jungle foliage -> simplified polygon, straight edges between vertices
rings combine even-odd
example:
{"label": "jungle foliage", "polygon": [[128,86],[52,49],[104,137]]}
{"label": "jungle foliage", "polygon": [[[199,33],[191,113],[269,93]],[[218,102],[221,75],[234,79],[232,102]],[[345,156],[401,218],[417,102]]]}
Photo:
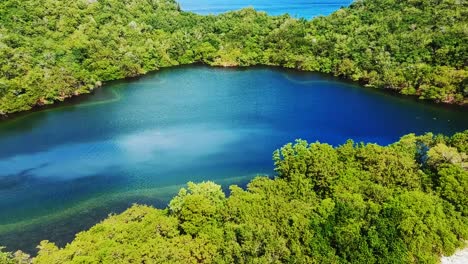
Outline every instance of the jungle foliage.
{"label": "jungle foliage", "polygon": [[54,243],[42,241],[37,257],[28,260],[23,253],[0,253],[0,257],[13,263],[117,263],[438,263],[441,255],[450,255],[468,239],[468,159],[466,151],[468,147],[468,130],[450,137],[428,134],[422,136],[406,135],[399,141],[388,146],[358,143],[350,140],[337,148],[317,142],[310,144],[302,140],[284,146],[273,154],[277,178],[258,177],[249,183],[247,189],[231,186],[228,198],[219,186],[212,182],[190,183],[173,198],[167,209],[162,210],[142,205],[135,205],[120,215],[114,215],[86,231],[78,234],[73,242],[60,250]]}
{"label": "jungle foliage", "polygon": [[369,86],[393,89],[402,93],[440,102],[465,104],[468,93],[468,4],[464,0],[359,0],[327,17],[319,17],[310,21],[292,18],[287,15],[272,17],[251,8],[215,16],[203,16],[181,11],[175,0],[82,0],[72,1],[50,0],[2,0],[0,4],[0,115],[27,110],[35,106],[54,103],[79,94],[88,93],[106,81],[135,76],[164,67],[201,62],[215,66],[275,65],[302,70],[330,73],[357,81]]}

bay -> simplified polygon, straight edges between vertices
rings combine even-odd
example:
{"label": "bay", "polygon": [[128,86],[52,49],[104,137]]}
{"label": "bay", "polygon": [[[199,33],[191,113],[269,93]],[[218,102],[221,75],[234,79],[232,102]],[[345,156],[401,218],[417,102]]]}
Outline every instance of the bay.
{"label": "bay", "polygon": [[257,67],[241,69],[212,68],[201,66],[186,66],[163,70],[135,79],[109,83],[91,95],[78,98],[77,102],[63,104],[53,108],[21,115],[13,119],[0,122],[0,245],[6,245],[10,251],[20,249],[33,253],[38,242],[46,239],[62,245],[70,241],[77,232],[88,228],[111,213],[119,213],[133,203],[144,203],[163,208],[172,196],[189,181],[199,182],[209,180],[222,184],[225,189],[231,184],[243,185],[257,175],[274,176],[272,152],[287,143],[299,138],[313,142],[317,140],[337,146],[350,138],[356,141],[389,144],[406,134],[431,132],[449,134],[468,129],[467,109],[431,104],[346,82],[326,75],[273,68]]}

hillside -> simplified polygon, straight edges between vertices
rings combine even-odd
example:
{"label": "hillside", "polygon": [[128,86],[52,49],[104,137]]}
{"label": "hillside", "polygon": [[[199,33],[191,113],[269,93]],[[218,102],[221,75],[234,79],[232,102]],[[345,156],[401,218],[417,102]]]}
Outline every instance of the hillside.
{"label": "hillside", "polygon": [[357,1],[348,8],[344,8],[327,17],[320,17],[310,21],[293,19],[287,16],[272,17],[252,9],[246,9],[217,16],[203,16],[180,11],[174,0],[78,0],[71,3],[57,0],[4,0],[0,5],[0,116],[63,100],[72,96],[90,92],[106,81],[140,75],[165,67],[201,62],[215,66],[273,65],[310,71],[318,71],[344,77],[375,87],[392,89],[401,93],[439,102],[463,104],[467,101],[467,87],[468,35],[466,31],[468,16],[468,5],[463,1],[453,0],[435,1],[369,0]]}

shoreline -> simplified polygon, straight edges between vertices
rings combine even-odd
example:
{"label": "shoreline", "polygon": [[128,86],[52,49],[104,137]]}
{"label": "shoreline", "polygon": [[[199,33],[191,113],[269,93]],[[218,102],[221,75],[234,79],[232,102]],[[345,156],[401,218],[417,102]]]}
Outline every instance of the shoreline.
{"label": "shoreline", "polygon": [[325,73],[317,71],[309,71],[296,68],[290,68],[278,65],[264,65],[260,64],[247,66],[241,66],[237,65],[233,66],[228,66],[212,65],[201,62],[196,62],[188,64],[173,65],[171,66],[158,68],[139,75],[126,77],[119,79],[104,81],[100,81],[100,85],[91,90],[86,93],[77,93],[64,98],[62,101],[54,101],[49,104],[37,105],[33,106],[28,110],[18,111],[6,114],[0,114],[0,123],[14,120],[33,113],[40,112],[62,107],[74,106],[85,100],[89,97],[93,96],[98,89],[104,89],[109,85],[119,82],[129,82],[140,79],[152,74],[156,74],[162,71],[167,70],[179,69],[186,67],[203,67],[217,69],[245,70],[263,68],[271,68],[286,72],[290,71],[300,73],[309,73],[322,75],[328,78],[336,79],[340,81],[358,86],[363,89],[371,89],[385,93],[395,97],[413,101],[419,103],[426,104],[438,107],[444,107],[451,108],[455,110],[468,111],[468,103],[465,102],[460,104],[455,103],[439,102],[433,100],[419,99],[417,95],[405,95],[398,92],[398,91],[386,88],[367,87],[365,83],[359,81],[355,81],[341,76],[336,76],[330,73]]}

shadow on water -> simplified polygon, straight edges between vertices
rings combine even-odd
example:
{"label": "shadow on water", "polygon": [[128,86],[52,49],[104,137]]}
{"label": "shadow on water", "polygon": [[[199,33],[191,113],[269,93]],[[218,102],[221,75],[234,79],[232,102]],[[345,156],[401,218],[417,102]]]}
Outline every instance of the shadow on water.
{"label": "shadow on water", "polygon": [[[130,207],[135,204],[147,205],[162,209],[166,208],[169,202],[177,193],[180,188],[186,186],[183,185],[179,186],[172,186],[165,190],[161,190],[161,195],[137,195],[127,195],[123,192],[122,197],[115,199],[110,198],[110,202],[105,198],[96,202],[92,202],[91,205],[84,205],[63,216],[56,217],[46,221],[37,221],[37,223],[20,226],[13,228],[9,231],[2,231],[0,228],[0,244],[6,247],[6,251],[14,251],[20,249],[25,252],[34,256],[38,251],[37,246],[41,241],[46,240],[53,242],[59,247],[63,247],[68,243],[74,239],[77,233],[87,230],[97,223],[107,218],[109,215],[121,213]],[[220,186],[227,196],[230,194],[229,186],[236,185],[242,188],[246,188],[252,177],[241,177],[232,179],[228,184],[226,180],[216,181],[217,182],[226,182]],[[147,190],[141,190],[143,194]]]}
{"label": "shadow on water", "polygon": [[[364,87],[361,83],[344,78],[334,76],[326,73],[305,71],[277,66],[268,66],[258,65],[243,67],[224,67],[210,66],[203,63],[193,63],[195,64],[182,65],[164,68],[149,72],[143,75],[117,80],[105,82],[102,87],[94,90],[89,93],[71,97],[63,101],[58,101],[51,105],[37,106],[30,110],[11,114],[4,116],[0,116],[0,137],[4,132],[6,135],[24,131],[29,131],[42,122],[47,116],[46,112],[55,110],[74,111],[81,106],[91,106],[96,104],[119,101],[118,94],[113,92],[114,87],[121,85],[130,84],[136,81],[141,80],[154,78],[156,75],[175,70],[202,68],[213,70],[239,72],[257,69],[272,69],[280,73],[287,79],[291,81],[305,84],[309,81],[302,80],[304,76],[308,77],[313,76],[314,80],[323,80],[342,83],[345,83],[354,88],[370,90],[373,93],[386,96],[392,96],[403,101],[411,102],[457,111],[468,111],[468,105],[445,104],[427,100],[422,100],[415,96],[402,95],[397,90]],[[34,118],[28,119],[28,122],[16,122],[24,118],[29,117],[34,114]]]}
{"label": "shadow on water", "polygon": [[36,167],[25,169],[16,174],[11,175],[0,175],[0,192],[3,190],[10,190],[14,188],[17,188],[23,185],[32,183],[35,181],[35,177],[33,176],[32,172],[37,169],[46,167],[49,163],[44,163]]}
{"label": "shadow on water", "polygon": [[[47,117],[47,112],[59,110],[68,111],[74,111],[82,107],[97,105],[104,103],[110,103],[118,101],[120,94],[114,92],[115,88],[126,84],[130,84],[134,82],[148,77],[153,78],[157,74],[161,72],[179,68],[190,67],[195,67],[203,64],[196,63],[191,65],[184,65],[165,68],[149,72],[143,75],[116,80],[104,82],[102,86],[93,90],[88,93],[81,94],[67,98],[63,101],[57,101],[52,104],[36,106],[29,110],[5,115],[0,115],[0,125],[9,128],[11,123],[11,132],[29,131],[25,125],[23,130],[21,126],[17,127],[17,121],[34,116],[33,123],[40,124],[43,119]],[[30,123],[29,128],[35,128]],[[1,137],[2,130],[0,130],[0,135]]]}
{"label": "shadow on water", "polygon": [[[117,191],[115,185],[125,185],[124,178],[117,175],[110,176],[102,175],[93,175],[74,179],[58,178],[43,178],[38,176],[33,173],[34,169],[29,169],[15,175],[0,176],[0,194],[1,198],[0,203],[0,234],[6,230],[13,229],[18,224],[34,225],[38,223],[37,219],[43,219],[58,218],[65,214],[78,211],[73,206],[99,195],[105,190],[109,192]],[[94,203],[92,202],[85,206],[96,206],[97,202],[107,202],[111,200],[101,199]]]}
{"label": "shadow on water", "polygon": [[[126,201],[119,201],[99,207],[79,211],[70,216],[52,221],[42,223],[10,232],[0,233],[0,243],[7,246],[6,251],[15,251],[19,249],[33,255],[37,254],[38,249],[36,248],[42,240],[48,240],[54,242],[57,246],[62,247],[74,239],[75,235],[80,232],[88,229],[109,216],[109,214],[119,214],[136,203],[150,205],[160,208],[164,208],[169,200],[163,200],[143,198],[137,198]],[[113,207],[112,211],[108,210]]]}
{"label": "shadow on water", "polygon": [[[30,131],[38,125],[40,124],[47,118],[49,111],[55,111],[59,110],[64,111],[75,111],[83,104],[89,102],[111,100],[114,95],[107,89],[102,89],[105,87],[96,89],[90,93],[71,97],[66,99],[65,101],[58,101],[51,105],[37,106],[30,110],[11,114],[4,116],[0,116],[0,125],[2,125],[0,132],[0,136],[4,136],[16,133]],[[22,122],[22,121],[27,118],[27,122]]]}
{"label": "shadow on water", "polygon": [[[85,230],[111,213],[119,213],[134,203],[148,204],[161,208],[189,181],[212,180],[222,185],[227,194],[229,184],[237,184],[243,187],[258,173],[272,172],[271,152],[296,138],[325,142],[334,145],[344,143],[349,137],[359,141],[389,144],[405,134],[413,132],[420,134],[428,130],[448,134],[468,128],[466,118],[467,108],[422,102],[410,97],[403,97],[387,91],[362,87],[353,82],[323,74],[269,67],[221,68],[192,65],[160,70],[137,78],[111,82],[89,95],[80,96],[42,111],[34,111],[0,122],[0,244],[13,251],[19,249],[33,253],[38,242],[46,239],[62,245],[72,240],[77,232]],[[246,177],[232,178],[241,175]]]}

